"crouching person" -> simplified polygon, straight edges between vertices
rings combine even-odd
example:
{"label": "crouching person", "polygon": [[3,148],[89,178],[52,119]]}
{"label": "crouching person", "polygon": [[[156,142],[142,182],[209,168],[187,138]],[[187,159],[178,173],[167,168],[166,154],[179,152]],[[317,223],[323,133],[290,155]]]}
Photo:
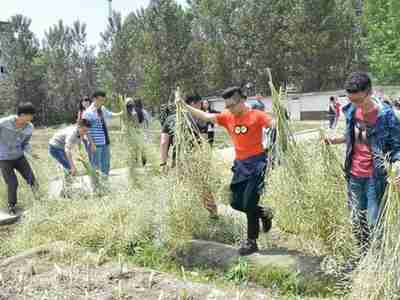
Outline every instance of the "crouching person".
{"label": "crouching person", "polygon": [[263,133],[263,129],[272,126],[272,118],[264,112],[249,108],[245,103],[246,98],[239,87],[233,87],[224,91],[222,96],[225,101],[225,111],[219,114],[208,113],[187,105],[185,106],[194,116],[207,122],[211,122],[224,127],[228,132],[233,142],[235,150],[235,161],[232,169],[233,173],[233,177],[230,187],[232,192],[231,205],[234,209],[244,212],[247,217],[247,239],[243,241],[239,250],[239,255],[248,255],[258,251],[257,241],[260,229],[260,219],[262,223],[264,231],[268,232],[271,228],[273,215],[270,209],[259,205],[260,196],[264,187],[264,180],[267,163],[267,159],[262,141]]}
{"label": "crouching person", "polygon": [[62,165],[66,175],[70,175],[73,176],[77,175],[77,169],[72,157],[72,149],[74,145],[79,145],[84,139],[88,139],[90,144],[90,149],[92,152],[96,152],[95,144],[90,140],[90,136],[87,134],[90,126],[90,122],[85,119],[80,119],[76,125],[73,125],[63,129],[55,134],[50,140],[49,145],[49,153],[58,163]]}
{"label": "crouching person", "polygon": [[35,113],[35,107],[30,103],[23,103],[18,106],[17,115],[14,115],[0,119],[0,167],[2,175],[7,186],[8,196],[8,209],[10,214],[15,215],[16,213],[17,196],[18,180],[15,173],[16,169],[31,187],[35,195],[36,195],[38,188],[37,182],[28,161],[25,156],[25,153],[31,154],[33,158],[38,158],[38,156],[32,153],[32,149],[30,143],[33,131],[33,126],[31,122]]}

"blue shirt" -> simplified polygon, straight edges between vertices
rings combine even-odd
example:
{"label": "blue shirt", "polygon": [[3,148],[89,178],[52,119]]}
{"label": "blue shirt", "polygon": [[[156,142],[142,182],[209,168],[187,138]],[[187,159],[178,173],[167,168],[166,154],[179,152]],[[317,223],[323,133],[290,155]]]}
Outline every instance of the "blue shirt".
{"label": "blue shirt", "polygon": [[30,123],[26,124],[23,128],[16,128],[16,120],[17,116],[13,115],[8,117],[2,118],[0,120],[0,160],[15,160],[23,156],[25,152],[31,152],[30,140],[32,136],[33,130],[33,125]]}
{"label": "blue shirt", "polygon": [[[386,187],[386,183],[387,173],[385,167],[385,161],[392,163],[400,160],[400,123],[395,113],[391,107],[385,104],[381,103],[378,99],[374,99],[379,108],[378,112],[378,116],[376,124],[367,126],[367,141],[371,148],[373,159],[373,177],[375,184],[375,189],[379,199],[382,197]],[[354,132],[356,107],[350,103],[343,108],[344,115],[346,119],[346,129],[345,133],[346,141],[346,156],[344,169],[348,180],[350,178],[353,153],[355,139]]]}
{"label": "blue shirt", "polygon": [[[95,144],[101,146],[106,144],[106,138],[101,119],[97,112],[97,108],[95,107],[93,102],[93,104],[88,107],[84,112],[83,114],[83,118],[88,120],[90,122],[91,126],[89,129],[89,134]],[[104,119],[106,122],[112,118],[112,113],[103,106],[102,105],[101,110],[102,110]],[[104,126],[108,126],[105,123]]]}

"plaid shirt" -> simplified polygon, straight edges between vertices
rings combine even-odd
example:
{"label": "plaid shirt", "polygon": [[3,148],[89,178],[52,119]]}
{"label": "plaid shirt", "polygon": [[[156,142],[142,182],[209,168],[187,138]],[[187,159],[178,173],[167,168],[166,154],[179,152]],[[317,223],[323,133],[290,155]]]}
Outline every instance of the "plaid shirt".
{"label": "plaid shirt", "polygon": [[[373,176],[375,179],[377,191],[380,195],[385,190],[387,173],[385,167],[385,161],[389,161],[391,163],[400,160],[400,122],[392,108],[377,99],[374,99],[379,106],[376,125],[371,126],[367,126],[367,141],[371,148],[373,159]],[[355,139],[354,133],[355,121],[355,114],[356,110],[355,106],[350,103],[343,108],[344,115],[346,120],[346,129],[345,133],[346,141],[346,156],[344,169],[346,173],[347,178],[350,178],[352,162],[353,150]]]}

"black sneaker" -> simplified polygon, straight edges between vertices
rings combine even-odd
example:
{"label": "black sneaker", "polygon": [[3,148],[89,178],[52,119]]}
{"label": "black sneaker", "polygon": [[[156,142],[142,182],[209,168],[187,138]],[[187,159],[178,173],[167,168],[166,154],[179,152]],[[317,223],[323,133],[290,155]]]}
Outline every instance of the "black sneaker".
{"label": "black sneaker", "polygon": [[13,216],[16,216],[17,214],[16,206],[15,205],[13,206],[9,206],[8,209],[9,214]]}
{"label": "black sneaker", "polygon": [[266,233],[270,231],[272,227],[272,220],[274,216],[273,213],[272,209],[269,207],[267,207],[261,206],[262,210],[262,214],[260,218],[262,223],[263,231]]}
{"label": "black sneaker", "polygon": [[252,254],[258,251],[258,248],[256,240],[252,240],[248,239],[242,242],[240,247],[238,251],[240,256],[244,256]]}
{"label": "black sneaker", "polygon": [[147,163],[147,161],[146,157],[143,157],[142,155],[142,166],[145,167]]}

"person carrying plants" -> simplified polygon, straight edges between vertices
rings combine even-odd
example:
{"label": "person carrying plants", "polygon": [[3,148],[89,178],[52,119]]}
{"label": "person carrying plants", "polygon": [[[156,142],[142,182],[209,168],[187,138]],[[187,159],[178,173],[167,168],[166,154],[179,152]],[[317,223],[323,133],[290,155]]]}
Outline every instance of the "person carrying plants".
{"label": "person carrying plants", "polygon": [[[345,83],[345,87],[350,103],[343,108],[346,125],[345,135],[337,137],[325,137],[325,143],[332,144],[346,144],[346,155],[344,168],[347,181],[349,207],[352,215],[353,230],[362,254],[365,255],[368,251],[373,231],[377,224],[380,213],[381,202],[387,185],[387,173],[385,167],[385,160],[399,168],[400,152],[400,123],[392,108],[373,96],[371,80],[365,72],[356,72],[349,75]],[[396,185],[400,186],[400,177],[396,177]]]}
{"label": "person carrying plants", "polygon": [[139,129],[142,133],[142,140],[137,141],[138,145],[138,150],[136,154],[136,161],[138,161],[140,156],[143,168],[146,165],[147,161],[144,145],[150,142],[148,129],[149,129],[150,120],[150,116],[147,111],[143,107],[142,99],[138,98],[134,99],[130,97],[125,99],[126,109],[129,116],[129,120],[134,128]]}
{"label": "person carrying plants", "polygon": [[225,101],[225,106],[226,110],[219,114],[208,113],[188,105],[184,105],[194,116],[207,122],[211,122],[224,127],[228,132],[233,142],[235,150],[235,161],[232,169],[233,176],[230,188],[232,192],[231,201],[231,206],[235,209],[244,212],[247,217],[247,239],[242,242],[239,251],[239,255],[248,255],[258,251],[257,241],[260,229],[260,219],[262,222],[264,231],[267,232],[271,229],[273,215],[270,208],[259,205],[260,196],[264,188],[264,180],[267,163],[266,153],[263,147],[262,141],[263,137],[263,129],[271,127],[273,123],[272,118],[265,112],[251,109],[245,104],[246,98],[240,87],[230,87],[223,92],[222,96]]}
{"label": "person carrying plants", "polygon": [[[176,129],[176,111],[166,118],[163,124],[160,141],[160,146],[161,160],[160,167],[165,171],[167,167],[167,164],[169,148],[172,148],[172,167],[174,167],[176,163],[175,135]],[[201,138],[200,134],[202,127],[207,125],[203,122],[199,122],[192,114],[187,114],[187,117],[190,122],[190,125],[193,132],[194,136],[190,138],[190,143],[193,149],[194,143],[201,143]],[[218,217],[217,206],[214,198],[211,192],[206,192],[208,193],[203,194],[203,205],[207,210],[210,214],[210,217],[215,219]],[[186,104],[191,107],[195,107],[197,110],[201,110],[201,97],[197,95],[186,96]]]}
{"label": "person carrying plants", "polygon": [[31,187],[35,196],[38,190],[38,185],[33,172],[25,156],[26,152],[36,159],[40,157],[32,153],[32,148],[30,142],[34,128],[31,122],[35,113],[35,109],[33,105],[29,103],[21,103],[17,109],[17,115],[6,117],[0,119],[0,167],[3,178],[7,186],[8,196],[8,210],[11,215],[16,215],[17,194],[18,182],[15,172],[16,169]]}
{"label": "person carrying plants", "polygon": [[72,158],[72,149],[74,145],[78,145],[86,138],[89,142],[91,152],[96,152],[96,147],[88,134],[87,134],[90,127],[90,122],[85,119],[80,119],[77,124],[65,128],[55,133],[55,135],[50,139],[49,144],[49,153],[57,162],[61,164],[67,174],[73,176],[77,175],[77,170],[74,162]]}
{"label": "person carrying plants", "polygon": [[88,146],[87,151],[94,153],[96,151],[96,147],[88,134],[87,134],[90,127],[90,122],[85,119],[80,119],[76,124],[65,128],[55,133],[49,142],[49,154],[63,167],[65,176],[63,183],[62,195],[68,198],[68,188],[72,180],[71,176],[77,176],[77,170],[72,155],[73,146],[82,144],[81,142]]}
{"label": "person carrying plants", "polygon": [[85,111],[82,117],[90,122],[89,135],[96,146],[95,152],[91,152],[90,159],[93,168],[100,170],[104,177],[108,177],[110,169],[110,140],[109,133],[106,121],[112,118],[112,117],[121,116],[124,112],[114,113],[104,107],[104,103],[106,99],[106,93],[102,91],[98,91],[93,94],[93,102]]}

